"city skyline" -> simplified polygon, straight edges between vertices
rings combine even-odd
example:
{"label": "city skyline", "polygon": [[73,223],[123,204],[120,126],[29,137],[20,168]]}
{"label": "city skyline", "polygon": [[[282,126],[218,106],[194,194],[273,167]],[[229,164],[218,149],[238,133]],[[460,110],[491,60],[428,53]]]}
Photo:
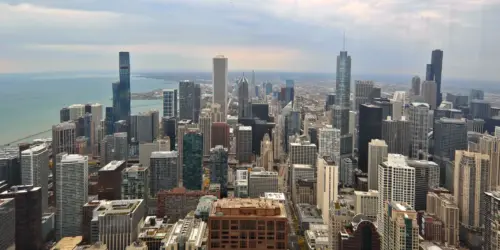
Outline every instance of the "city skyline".
{"label": "city skyline", "polygon": [[[500,50],[493,45],[499,40],[494,33],[494,25],[500,5],[500,1],[438,0],[421,3],[413,0],[402,3],[391,1],[356,1],[344,2],[335,0],[325,1],[281,0],[258,2],[221,0],[207,1],[151,0],[131,1],[126,5],[116,4],[115,0],[104,3],[92,0],[84,3],[48,1],[0,1],[0,13],[2,17],[2,33],[6,38],[0,46],[4,52],[0,58],[0,73],[88,70],[112,70],[116,62],[115,54],[119,51],[128,51],[134,55],[134,71],[163,69],[172,70],[192,70],[211,71],[210,58],[222,53],[230,60],[229,69],[284,70],[295,72],[331,72],[336,67],[332,58],[342,47],[344,30],[346,34],[346,50],[357,59],[352,73],[407,74],[425,76],[425,65],[429,60],[429,50],[438,49],[445,51],[446,57],[443,63],[444,83],[448,77],[462,77],[482,79],[497,79],[500,75],[494,68],[495,59],[500,55]],[[47,58],[51,58],[50,63],[42,63]],[[184,18],[186,14],[197,18]],[[470,48],[476,48],[471,56]]]}

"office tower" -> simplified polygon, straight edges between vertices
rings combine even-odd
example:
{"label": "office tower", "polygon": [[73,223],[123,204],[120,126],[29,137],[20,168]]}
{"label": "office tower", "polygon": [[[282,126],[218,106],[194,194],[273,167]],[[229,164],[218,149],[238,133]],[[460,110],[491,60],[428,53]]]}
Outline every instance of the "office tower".
{"label": "office tower", "polygon": [[240,126],[237,128],[236,135],[236,159],[241,163],[248,163],[252,162],[253,153],[252,152],[252,127],[248,126]]}
{"label": "office tower", "polygon": [[293,201],[295,204],[304,203],[313,205],[317,205],[316,196],[316,189],[317,191],[316,182],[317,184],[316,179],[298,179],[296,182],[296,188],[294,189],[295,195],[296,196],[292,196]]}
{"label": "office tower", "polygon": [[382,116],[381,114],[382,119],[386,119],[389,116],[393,117],[393,103],[390,99],[386,98],[372,98],[372,104],[381,108],[382,110]]}
{"label": "office tower", "polygon": [[76,127],[75,123],[71,122],[65,122],[52,126],[52,147],[53,155],[56,155],[61,152],[74,153],[75,151]]}
{"label": "office tower", "polygon": [[378,203],[379,193],[377,190],[369,190],[368,192],[358,191],[354,191],[355,199],[355,214],[362,214],[367,217],[373,220],[375,220],[377,216],[377,212],[379,201]]}
{"label": "office tower", "polygon": [[478,153],[485,154],[489,156],[490,163],[489,167],[488,190],[492,190],[496,189],[496,187],[500,185],[500,138],[491,135],[483,134],[479,139],[479,148]]}
{"label": "office tower", "polygon": [[499,222],[498,214],[500,214],[500,191],[491,191],[489,192],[485,192],[485,205],[484,220],[483,218],[484,224],[484,241],[483,250],[492,250],[500,248],[500,232],[498,231],[499,227]]}
{"label": "office tower", "polygon": [[[10,228],[7,230],[1,231],[1,234],[6,234],[10,231],[14,231],[16,236],[16,249],[42,249],[44,241],[42,237],[42,216],[43,212],[42,207],[42,201],[43,197],[47,198],[47,195],[43,196],[42,191],[40,187],[35,187],[32,185],[25,185],[23,186],[13,186],[8,190],[0,194],[0,216],[2,215],[2,203],[6,199],[12,198],[15,202],[15,227]],[[2,220],[0,224],[7,222],[8,218],[1,217]],[[8,248],[0,248],[4,250]],[[0,245],[2,245],[1,240]]]}
{"label": "office tower", "polygon": [[178,186],[179,180],[179,169],[183,169],[178,167],[178,153],[175,151],[157,151],[151,153],[149,170],[150,172],[150,196],[155,197],[160,190],[169,190],[174,188]]}
{"label": "office tower", "polygon": [[381,138],[387,143],[388,147],[388,153],[393,153],[405,155],[409,155],[410,137],[410,124],[408,120],[404,116],[399,120],[395,120],[390,117],[382,121],[382,129]]}
{"label": "office tower", "polygon": [[161,139],[160,138],[160,126],[159,128],[160,116],[159,112],[160,111],[152,109],[154,110],[149,110],[147,113],[150,117],[152,121],[152,136],[153,140]]}
{"label": "office tower", "polygon": [[467,131],[474,132],[476,132],[480,134],[484,133],[484,128],[485,122],[483,119],[479,119],[477,118],[475,119],[468,120],[466,121],[467,127]]}
{"label": "office tower", "polygon": [[178,130],[176,135],[177,139],[177,151],[179,154],[179,163],[178,168],[179,166],[179,173],[178,171],[179,177],[179,181],[183,180],[182,179],[183,155],[183,150],[184,135],[189,131],[194,131],[199,129],[197,128],[199,128],[197,124],[192,124],[192,120],[182,120],[178,122],[177,128]]}
{"label": "office tower", "polygon": [[211,147],[214,147],[218,145],[222,145],[225,149],[230,147],[229,142],[229,138],[230,128],[228,124],[224,122],[213,122],[212,125]]}
{"label": "office tower", "polygon": [[129,127],[132,127],[127,124],[127,121],[123,120],[118,120],[120,121],[116,121],[113,126],[115,127],[113,129],[115,133],[128,133]]}
{"label": "office tower", "polygon": [[213,102],[211,103],[215,103],[220,104],[223,121],[227,120],[226,119],[227,113],[226,108],[227,110],[227,95],[228,89],[227,91],[228,75],[228,59],[221,55],[217,55],[213,60],[213,69],[212,80],[214,93],[213,96]]}
{"label": "office tower", "polygon": [[[125,120],[129,125],[130,119],[131,110],[130,87],[130,59],[129,52],[119,52],[119,81],[120,82],[113,84],[113,105],[114,121]],[[125,132],[130,132],[129,130]]]}
{"label": "office tower", "polygon": [[85,105],[79,104],[73,104],[68,107],[69,111],[69,120],[75,121],[76,120],[80,117],[82,117],[85,113]]}
{"label": "office tower", "polygon": [[131,127],[130,132],[131,130],[132,135],[129,135],[133,138],[135,138],[135,141],[140,142],[152,142],[153,140],[153,122],[152,113],[148,112],[141,112],[141,113],[134,115],[131,116]]}
{"label": "office tower", "polygon": [[335,105],[335,93],[331,93],[327,94],[325,102],[325,111],[330,111],[332,105]]}
{"label": "office tower", "polygon": [[334,157],[339,157],[340,155],[340,130],[336,129],[334,129],[330,126],[326,126],[328,127],[321,128],[319,129],[318,142],[319,146],[318,151],[319,156],[321,157],[328,156],[336,158]]}
{"label": "office tower", "polygon": [[184,135],[183,144],[183,164],[182,168],[183,174],[182,182],[184,187],[189,190],[202,190],[202,180],[203,170],[202,166],[203,158],[203,138],[202,134],[195,131],[190,131]]}
{"label": "office tower", "polygon": [[195,108],[195,83],[192,81],[186,81],[188,80],[179,82],[179,117],[182,121],[182,119],[195,120],[194,114]]}
{"label": "office tower", "polygon": [[469,107],[470,105],[473,100],[484,100],[484,92],[481,90],[475,89],[471,89],[469,93],[468,100]]}
{"label": "office tower", "polygon": [[238,118],[247,118],[251,117],[251,105],[249,102],[249,91],[248,80],[244,77],[243,77],[238,80],[237,84],[238,88]]}
{"label": "office tower", "polygon": [[417,103],[415,102],[410,104],[409,108],[409,112],[410,132],[411,137],[410,140],[410,157],[414,159],[427,159],[429,139],[428,140],[429,126],[429,105],[425,103]]}
{"label": "office tower", "polygon": [[454,184],[454,198],[458,205],[460,210],[460,220],[463,226],[472,229],[476,229],[484,226],[484,222],[481,217],[481,211],[484,211],[485,207],[485,199],[484,192],[488,191],[489,170],[490,164],[489,156],[484,154],[459,150],[455,153]]}
{"label": "office tower", "polygon": [[143,166],[150,166],[150,161],[151,153],[157,151],[170,151],[170,142],[167,140],[161,140],[162,143],[166,143],[169,144],[164,147],[166,148],[161,148],[160,145],[161,145],[160,141],[156,141],[151,143],[140,143],[139,146],[139,163]]}
{"label": "office tower", "polygon": [[491,105],[488,101],[480,100],[472,100],[470,104],[470,112],[472,116],[472,118],[477,119],[487,119],[491,118]]}
{"label": "office tower", "polygon": [[138,199],[136,200],[123,200],[103,201],[95,208],[93,222],[96,224],[98,232],[98,241],[107,245],[108,250],[122,250],[124,249],[133,242],[137,240],[140,228],[143,224],[143,219],[146,212],[146,200]]}
{"label": "office tower", "polygon": [[353,220],[354,213],[350,208],[348,204],[343,201],[331,201],[331,207],[327,214],[327,221],[328,229],[328,240],[330,245],[328,249],[337,250],[339,246],[340,240],[339,234],[346,224]]}
{"label": "office tower", "polygon": [[437,192],[429,192],[427,195],[427,205],[426,214],[432,216],[432,218],[437,220],[443,223],[443,235],[442,240],[452,246],[459,246],[459,209],[456,203],[453,199],[453,195],[445,192],[441,193]]}
{"label": "office tower", "polygon": [[[277,201],[253,199],[222,199],[214,202],[208,220],[209,235],[208,236],[208,245],[210,250],[219,250],[226,249],[227,245],[224,235],[231,233],[235,235],[233,239],[236,242],[243,242],[231,248],[236,249],[250,248],[257,249],[265,249],[272,245],[274,249],[287,249],[289,231],[287,213],[283,204]],[[259,227],[264,229],[270,235],[274,237],[263,236],[259,239],[254,230]],[[233,228],[222,226],[231,222],[235,222]],[[258,225],[250,220],[261,221]]]}
{"label": "office tower", "polygon": [[170,149],[172,150],[176,150],[176,146],[175,145],[177,140],[176,136],[177,130],[177,120],[175,117],[171,116],[172,117],[162,117],[162,121],[163,135],[165,137],[169,137],[170,141]]}
{"label": "office tower", "polygon": [[63,107],[60,111],[60,123],[65,122],[70,120],[70,111],[68,107]]}
{"label": "office tower", "polygon": [[317,158],[317,149],[316,145],[312,144],[308,141],[303,141],[301,142],[296,142],[290,143],[289,160],[289,164],[304,164],[314,166],[316,166]]}
{"label": "office tower", "polygon": [[113,107],[106,107],[105,110],[105,133],[106,135],[110,135],[114,133],[114,116]]}
{"label": "office tower", "polygon": [[297,195],[298,195],[296,191],[297,182],[300,180],[315,180],[316,168],[310,165],[300,164],[292,164],[290,168],[290,174],[288,178],[290,182],[288,186],[291,191],[292,199],[296,205],[297,203]]}
{"label": "office tower", "polygon": [[203,154],[204,156],[208,156],[212,147],[211,146],[211,141],[212,137],[211,133],[212,127],[212,118],[210,113],[208,112],[202,112],[201,116],[200,117],[200,132],[202,133],[203,137]]}
{"label": "office tower", "polygon": [[114,136],[112,135],[106,135],[101,142],[100,149],[100,164],[105,165],[114,160]]}
{"label": "office tower", "polygon": [[264,138],[261,142],[260,159],[260,166],[264,168],[266,170],[270,171],[273,169],[274,161],[273,150],[273,146],[268,134],[265,134]]}
{"label": "office tower", "polygon": [[414,168],[415,172],[415,204],[414,208],[417,211],[425,210],[427,205],[427,194],[430,189],[438,188],[439,186],[440,169],[438,165],[432,161],[420,160],[408,160],[407,163],[408,166]]}
{"label": "office tower", "polygon": [[359,108],[360,119],[362,120],[359,125],[359,141],[358,145],[359,159],[359,167],[363,172],[367,172],[368,164],[368,146],[369,142],[373,139],[380,139],[382,130],[382,110],[380,107],[370,104],[362,104]]}
{"label": "office tower", "polygon": [[113,159],[116,160],[120,161],[121,160],[128,161],[129,152],[127,151],[129,150],[127,137],[127,133],[126,132],[123,132],[119,133],[114,133],[113,138]]}
{"label": "office tower", "polygon": [[56,165],[56,190],[58,190],[56,194],[56,227],[55,236],[57,240],[65,237],[72,236],[81,235],[82,215],[82,211],[83,205],[87,202],[88,190],[88,157],[79,155],[70,154],[62,155],[61,162]]}
{"label": "office tower", "polygon": [[375,88],[374,85],[373,81],[357,80],[355,82],[355,105],[354,110],[359,110],[359,106],[363,104],[367,104],[372,102],[373,98],[380,98],[380,92],[376,92],[381,90],[379,88]]}
{"label": "office tower", "polygon": [[251,103],[250,106],[251,106],[251,110],[250,115],[251,113],[253,119],[255,117],[261,120],[270,122],[269,109],[269,104],[267,103]]}
{"label": "office tower", "polygon": [[425,103],[429,104],[431,110],[432,109],[436,109],[437,107],[437,85],[435,81],[424,81],[422,84],[422,93],[423,99]]}
{"label": "office tower", "polygon": [[210,112],[212,116],[212,122],[221,122],[227,118],[224,117],[223,119],[223,115],[221,111],[221,105],[216,103],[212,103],[211,106],[211,112]]}
{"label": "office tower", "polygon": [[347,222],[336,236],[340,238],[338,248],[336,249],[343,250],[350,250],[369,249],[378,250],[382,249],[381,246],[381,239],[376,227],[373,222],[371,222],[367,216],[359,215],[352,218],[352,221]]}
{"label": "office tower", "polygon": [[103,167],[98,170],[98,200],[116,200],[121,199],[122,195],[121,196],[122,172],[126,167],[126,162],[122,160],[118,161],[112,161]]}
{"label": "office tower", "polygon": [[461,119],[442,118],[435,121],[433,134],[434,136],[434,161],[441,167],[440,180],[441,185],[443,185],[447,177],[443,168],[446,161],[453,161],[455,156],[455,150],[467,150],[467,131],[466,122]]}
{"label": "office tower", "polygon": [[371,140],[368,146],[368,189],[373,190],[378,190],[378,169],[380,164],[388,160],[388,146],[384,140],[373,139],[375,140]]}
{"label": "office tower", "polygon": [[210,150],[209,167],[210,165],[210,183],[215,183],[220,184],[221,192],[221,197],[227,197],[228,170],[228,149],[220,145]]}
{"label": "office tower", "polygon": [[16,231],[12,229],[16,227],[16,217],[15,200],[11,198],[6,199],[0,199],[0,219],[3,223],[0,223],[0,232],[2,232],[0,235],[0,249],[12,250],[16,249]]}
{"label": "office tower", "polygon": [[441,50],[434,50],[432,51],[431,60],[431,64],[427,64],[426,75],[426,81],[435,81],[437,89],[436,94],[437,92],[436,99],[436,105],[439,105],[441,103],[442,99],[441,85],[442,73],[443,51]]}
{"label": "office tower", "polygon": [[356,158],[352,156],[348,156],[350,157],[345,157],[341,159],[341,161],[339,169],[339,180],[342,185],[346,187],[354,187],[355,185],[354,180],[355,182],[355,171],[358,167],[358,163],[357,158]]}
{"label": "office tower", "polygon": [[121,188],[121,199],[127,199],[125,200],[136,199],[147,199],[149,194],[149,184],[150,172],[150,168],[143,166],[139,164],[135,164],[130,167],[124,169],[121,174],[122,179]]}
{"label": "office tower", "polygon": [[92,220],[94,216],[94,212],[95,208],[101,204],[101,202],[106,202],[104,201],[94,200],[88,202],[83,206],[82,211],[82,242],[87,243],[93,243],[98,242],[98,230],[96,229],[95,220],[94,223],[93,225]]}
{"label": "office tower", "polygon": [[177,117],[177,89],[164,89],[163,92],[163,117]]}
{"label": "office tower", "polygon": [[199,202],[200,198],[207,195],[211,195],[219,197],[219,194],[214,192],[197,190],[188,190],[183,187],[179,187],[169,190],[161,190],[157,195],[157,202],[158,206],[156,212],[156,216],[160,218],[167,217],[172,221],[176,221],[185,217],[189,213],[196,209]]}
{"label": "office tower", "polygon": [[48,207],[48,177],[49,157],[49,153],[47,145],[42,144],[23,151],[22,150],[21,157],[21,169],[22,185],[32,185],[36,187],[41,187],[41,207],[42,211],[46,211]]}
{"label": "office tower", "polygon": [[340,129],[341,135],[341,158],[352,154],[353,135],[349,133],[349,121],[350,99],[351,70],[351,58],[346,51],[341,51],[339,56],[337,56],[336,83],[336,90],[335,105],[332,110],[333,123],[332,124],[335,129]]}
{"label": "office tower", "polygon": [[194,89],[194,103],[193,116],[193,121],[194,123],[198,123],[199,122],[198,120],[200,115],[201,109],[201,88],[200,84],[195,84]]}
{"label": "office tower", "polygon": [[252,172],[249,173],[248,184],[248,197],[253,198],[258,198],[262,196],[266,192],[271,192],[275,193],[278,192],[278,173],[273,171],[266,171],[261,168],[254,168]]}
{"label": "office tower", "polygon": [[6,181],[8,186],[19,185],[21,184],[21,164],[20,157],[21,159],[20,153],[25,150],[17,147],[7,148],[0,149],[0,180]]}
{"label": "office tower", "polygon": [[382,249],[387,250],[397,250],[402,249],[415,250],[419,250],[419,228],[417,222],[417,213],[410,204],[405,202],[391,201],[385,201],[384,204],[383,218],[385,227],[378,229],[384,231],[382,235]]}
{"label": "office tower", "polygon": [[412,82],[411,89],[413,95],[420,95],[420,78],[419,76],[415,76],[412,78]]}
{"label": "office tower", "polygon": [[[388,201],[396,201],[408,203],[410,205],[415,204],[415,169],[407,165],[405,157],[401,155],[393,154],[389,154],[387,162],[380,163],[378,173],[378,181],[379,201],[377,221],[378,221],[378,228],[383,229],[388,225],[384,225],[384,204]],[[386,237],[383,231],[380,236]]]}
{"label": "office tower", "polygon": [[329,213],[330,209],[331,201],[337,201],[338,191],[339,175],[338,164],[330,157],[319,157],[317,160],[317,200],[317,204],[318,208],[322,211],[322,215],[324,224],[328,224]]}

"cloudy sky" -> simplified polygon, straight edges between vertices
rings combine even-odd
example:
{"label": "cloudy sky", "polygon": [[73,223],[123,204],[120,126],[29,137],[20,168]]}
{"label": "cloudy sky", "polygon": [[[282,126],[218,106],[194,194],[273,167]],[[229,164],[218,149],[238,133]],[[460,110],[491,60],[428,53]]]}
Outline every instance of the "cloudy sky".
{"label": "cloudy sky", "polygon": [[16,72],[113,70],[117,68],[118,52],[122,50],[131,52],[133,71],[155,70],[168,71],[182,70],[199,71],[211,71],[211,57],[221,53],[229,58],[230,70],[278,70],[304,72],[333,72],[335,68],[335,57],[343,46],[343,33],[346,32],[346,48],[353,57],[353,73],[400,74],[424,74],[425,65],[430,59],[431,50],[438,48],[444,50],[444,72],[445,76],[500,80],[500,31],[500,0],[28,0],[0,0],[0,73]]}

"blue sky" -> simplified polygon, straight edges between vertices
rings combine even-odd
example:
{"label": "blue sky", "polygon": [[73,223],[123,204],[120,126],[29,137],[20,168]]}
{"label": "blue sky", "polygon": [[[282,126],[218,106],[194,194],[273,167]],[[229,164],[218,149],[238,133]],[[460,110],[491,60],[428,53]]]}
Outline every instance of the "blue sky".
{"label": "blue sky", "polygon": [[278,70],[304,72],[331,72],[335,70],[336,56],[342,48],[343,32],[346,31],[346,48],[353,57],[353,73],[398,74],[415,74],[424,75],[425,65],[430,59],[431,50],[437,48],[444,50],[444,76],[500,80],[500,34],[497,27],[500,22],[500,0],[243,0],[52,0],[10,1],[0,0],[0,73],[23,72],[93,70],[113,70],[117,68],[119,50],[131,51],[133,71],[155,70],[168,71],[182,70],[211,71],[211,57],[221,53],[229,58],[230,70]]}

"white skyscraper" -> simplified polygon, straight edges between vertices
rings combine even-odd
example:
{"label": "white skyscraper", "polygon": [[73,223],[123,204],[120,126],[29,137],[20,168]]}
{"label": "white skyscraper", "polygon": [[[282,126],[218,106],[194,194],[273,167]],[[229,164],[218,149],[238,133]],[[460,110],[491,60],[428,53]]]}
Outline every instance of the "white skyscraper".
{"label": "white skyscraper", "polygon": [[213,80],[212,78],[213,86],[213,103],[221,104],[221,110],[223,121],[225,121],[227,116],[227,95],[228,89],[227,91],[228,75],[228,59],[221,55],[217,55],[213,60]]}
{"label": "white skyscraper", "polygon": [[163,117],[168,117],[177,116],[177,89],[164,89],[163,92]]}
{"label": "white skyscraper", "polygon": [[103,116],[103,108],[102,104],[96,103],[95,104],[91,104],[92,122],[91,140],[92,150],[93,154],[96,155],[98,154],[98,144],[102,139],[103,138],[99,138],[99,129],[102,121],[104,117]]}
{"label": "white skyscraper", "polygon": [[[429,139],[428,135],[429,131],[429,104],[415,102],[410,104],[409,111],[410,133],[411,138],[410,143],[411,159],[422,159],[427,160]],[[414,204],[411,205],[414,206]]]}
{"label": "white skyscraper", "polygon": [[328,225],[329,214],[331,202],[337,200],[338,193],[339,173],[339,168],[337,163],[335,163],[331,157],[321,157],[317,159],[317,204],[318,208],[322,211],[322,215],[324,223]]}
{"label": "white skyscraper", "polygon": [[82,222],[82,207],[87,202],[88,196],[88,157],[74,154],[70,155],[62,155],[61,162],[54,167],[58,168],[56,172],[57,174],[55,180],[57,193],[56,194],[56,239],[60,239],[69,236],[77,236],[82,234],[81,228]]}
{"label": "white skyscraper", "polygon": [[200,123],[200,132],[202,133],[203,137],[203,155],[206,156],[210,155],[211,143],[211,135],[212,121],[212,117],[210,111],[206,111],[201,113],[199,121]]}
{"label": "white skyscraper", "polygon": [[335,160],[340,154],[340,130],[338,129],[334,129],[331,125],[327,125],[327,127],[321,128],[319,129],[318,138],[319,150],[318,148],[319,154],[319,156],[322,157],[327,156],[334,157]]}
{"label": "white skyscraper", "polygon": [[68,107],[70,115],[70,120],[75,120],[81,117],[85,114],[85,105],[81,104],[73,104]]}
{"label": "white skyscraper", "polygon": [[22,150],[21,157],[21,171],[22,185],[32,185],[36,187],[41,187],[42,199],[42,211],[45,212],[48,206],[48,186],[49,156],[48,149],[46,144],[42,144],[23,151]]}
{"label": "white skyscraper", "polygon": [[428,103],[430,105],[430,109],[436,109],[437,107],[436,101],[437,91],[437,85],[435,81],[424,81],[421,88],[421,93],[426,103]]}
{"label": "white skyscraper", "polygon": [[378,190],[378,168],[381,163],[387,160],[388,154],[388,147],[385,141],[377,139],[373,139],[369,144],[368,149],[368,189],[373,190]]}
{"label": "white skyscraper", "polygon": [[415,169],[407,165],[405,156],[396,154],[388,154],[388,161],[384,162],[379,165],[378,176],[379,200],[377,222],[382,237],[384,233],[384,205],[387,201],[391,202],[393,201],[406,203],[413,207],[415,203]]}

